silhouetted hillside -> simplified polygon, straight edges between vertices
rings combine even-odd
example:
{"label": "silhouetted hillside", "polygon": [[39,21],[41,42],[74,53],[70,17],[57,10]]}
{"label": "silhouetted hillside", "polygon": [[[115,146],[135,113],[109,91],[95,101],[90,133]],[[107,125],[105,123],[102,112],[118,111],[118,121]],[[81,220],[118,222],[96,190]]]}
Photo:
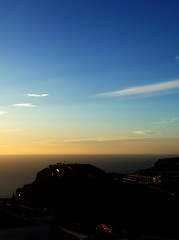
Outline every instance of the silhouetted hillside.
{"label": "silhouetted hillside", "polygon": [[107,179],[107,174],[103,171],[91,165],[87,164],[57,164],[51,165],[49,167],[42,170],[37,174],[36,179],[32,184],[27,184],[22,188],[17,188],[16,195],[19,201],[23,202],[31,206],[38,206],[43,207],[51,204],[58,195],[60,195],[64,188],[68,188],[71,192],[73,189],[70,190],[71,186],[76,187],[74,186],[79,186],[94,182],[96,183],[99,182],[104,181],[104,179]]}
{"label": "silhouetted hillside", "polygon": [[175,158],[172,158],[160,159],[154,164],[145,169],[139,171],[139,173],[145,173],[152,174],[152,173],[156,175],[157,174],[174,175],[179,175],[179,157]]}
{"label": "silhouetted hillside", "polygon": [[131,184],[123,183],[120,179],[120,175],[114,174],[109,174],[91,165],[85,164],[56,164],[44,169],[38,173],[36,179],[32,184],[26,185],[22,188],[17,189],[16,200],[19,203],[37,208],[46,214],[54,214],[57,222],[63,224],[67,222],[78,222],[88,225],[99,226],[103,223],[109,223],[112,227],[117,226],[119,232],[126,228],[133,236],[138,236],[141,231],[147,234],[154,234],[171,236],[171,231],[173,235],[177,235],[176,221],[176,217],[178,213],[178,206],[176,200],[171,194],[166,191],[162,191],[154,186],[143,184]]}

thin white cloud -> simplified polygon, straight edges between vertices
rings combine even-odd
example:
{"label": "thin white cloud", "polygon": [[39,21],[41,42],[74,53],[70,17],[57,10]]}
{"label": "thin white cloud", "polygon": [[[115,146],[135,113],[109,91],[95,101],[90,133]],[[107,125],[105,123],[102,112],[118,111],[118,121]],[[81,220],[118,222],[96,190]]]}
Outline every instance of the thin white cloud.
{"label": "thin white cloud", "polygon": [[[73,144],[77,143],[81,144],[86,143],[93,143],[95,144],[100,143],[104,143],[115,142],[120,144],[121,143],[131,143],[156,142],[164,142],[179,141],[179,138],[159,137],[151,137],[147,136],[149,137],[137,137],[133,138],[127,137],[105,137],[104,136],[103,141],[99,141],[99,139],[103,139],[101,137],[97,138],[92,138],[74,139],[70,139],[64,140],[64,143],[68,144],[75,143]],[[151,133],[151,130],[149,134],[149,131],[139,131],[141,132],[137,134],[150,135],[157,133],[155,132]]]}
{"label": "thin white cloud", "polygon": [[0,106],[0,109],[5,108],[4,106]]}
{"label": "thin white cloud", "polygon": [[153,96],[154,94],[165,93],[170,90],[178,89],[179,87],[179,80],[175,80],[173,81],[164,82],[148,85],[140,86],[128,88],[117,91],[102,93],[101,93],[96,96],[103,97],[117,97],[134,96]]}
{"label": "thin white cloud", "polygon": [[144,130],[142,131],[134,131],[135,134],[150,135],[156,134],[156,132],[149,130]]}
{"label": "thin white cloud", "polygon": [[127,138],[121,137],[99,137],[95,139],[97,142],[101,142],[110,141],[115,141],[124,140]]}
{"label": "thin white cloud", "polygon": [[78,142],[85,142],[94,141],[94,139],[92,138],[84,138],[82,139],[68,139],[64,140],[65,143]]}
{"label": "thin white cloud", "polygon": [[169,119],[165,119],[157,122],[153,122],[152,124],[160,125],[165,124],[169,124],[176,123],[176,122],[178,118],[167,118]]}
{"label": "thin white cloud", "polygon": [[8,106],[17,107],[26,107],[29,108],[37,106],[32,104],[32,103],[22,103],[18,104],[13,104]]}
{"label": "thin white cloud", "polygon": [[115,141],[119,141],[126,140],[126,138],[122,137],[99,137],[97,138],[90,138],[74,139],[68,139],[63,141],[66,143],[85,142],[100,142]]}
{"label": "thin white cloud", "polygon": [[27,96],[32,97],[46,97],[50,95],[46,93],[44,94],[34,94],[31,93],[27,94]]}
{"label": "thin white cloud", "polygon": [[179,60],[179,55],[175,57],[175,60]]}
{"label": "thin white cloud", "polygon": [[0,116],[2,116],[8,113],[9,112],[4,111],[0,111]]}

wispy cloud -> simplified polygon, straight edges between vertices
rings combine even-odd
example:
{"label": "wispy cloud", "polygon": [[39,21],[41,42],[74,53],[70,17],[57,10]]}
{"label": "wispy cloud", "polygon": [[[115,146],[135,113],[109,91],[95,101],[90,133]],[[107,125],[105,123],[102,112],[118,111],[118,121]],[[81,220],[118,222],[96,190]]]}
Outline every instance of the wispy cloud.
{"label": "wispy cloud", "polygon": [[[102,142],[101,139],[102,139],[101,137],[97,138],[90,138],[74,139],[70,139],[64,140],[64,143],[68,144],[83,144],[87,143],[98,144],[96,143],[100,144],[105,143],[109,144],[110,142],[114,142],[119,144],[122,143],[136,143],[153,142],[166,142],[179,141],[179,138],[160,137],[151,137],[147,136],[149,137],[133,137],[135,138],[129,137],[109,137],[111,138],[105,137],[104,137]],[[141,132],[137,134],[150,135],[157,134],[156,132],[150,133],[153,131],[139,131],[137,132]]]}
{"label": "wispy cloud", "polygon": [[179,60],[179,55],[175,57],[175,60]]}
{"label": "wispy cloud", "polygon": [[173,81],[164,82],[148,85],[140,86],[128,88],[117,91],[102,93],[101,93],[96,96],[103,97],[117,97],[134,96],[153,96],[154,94],[165,93],[170,90],[178,89],[179,87],[179,80],[175,80]]}
{"label": "wispy cloud", "polygon": [[157,122],[153,122],[152,124],[160,125],[165,124],[171,124],[176,122],[178,118],[167,118],[169,119],[165,119]]}
{"label": "wispy cloud", "polygon": [[5,108],[4,106],[0,106],[0,109]]}
{"label": "wispy cloud", "polygon": [[94,141],[94,139],[92,138],[84,138],[82,139],[68,139],[64,140],[65,143],[78,142],[85,142]]}
{"label": "wispy cloud", "polygon": [[100,137],[96,138],[89,138],[73,139],[68,139],[63,141],[66,143],[73,143],[77,142],[75,143],[82,142],[100,142],[115,141],[119,141],[126,140],[126,138],[122,137]]}
{"label": "wispy cloud", "polygon": [[0,111],[0,116],[2,116],[8,113],[9,112],[4,111]]}
{"label": "wispy cloud", "polygon": [[27,96],[32,97],[46,97],[50,95],[48,93],[42,94],[34,94],[31,93],[27,94]]}
{"label": "wispy cloud", "polygon": [[29,107],[33,107],[37,106],[32,104],[32,103],[22,103],[18,104],[13,104],[8,106],[17,107],[24,107],[31,108]]}
{"label": "wispy cloud", "polygon": [[135,134],[148,135],[153,135],[158,133],[150,130],[143,130],[141,131],[134,131]]}
{"label": "wispy cloud", "polygon": [[99,142],[112,141],[117,141],[127,139],[123,137],[99,137],[95,139],[97,140],[95,141]]}

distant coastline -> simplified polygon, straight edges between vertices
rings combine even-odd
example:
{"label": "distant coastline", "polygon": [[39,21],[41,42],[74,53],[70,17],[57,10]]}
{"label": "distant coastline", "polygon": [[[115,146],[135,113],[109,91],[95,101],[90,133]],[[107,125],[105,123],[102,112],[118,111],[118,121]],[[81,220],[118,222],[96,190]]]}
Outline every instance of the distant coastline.
{"label": "distant coastline", "polygon": [[0,172],[0,198],[12,197],[13,192],[15,191],[17,187],[21,186],[25,183],[29,183],[33,181],[38,171],[42,169],[51,164],[54,164],[58,162],[73,163],[88,163],[93,165],[107,172],[126,173],[131,173],[147,167],[156,162],[160,158],[173,157],[177,157],[177,155],[171,154],[166,155],[166,154],[140,155],[128,155],[120,154],[98,155],[94,154],[86,155],[82,154],[78,155],[68,154],[70,155],[0,155],[0,161],[1,165]]}

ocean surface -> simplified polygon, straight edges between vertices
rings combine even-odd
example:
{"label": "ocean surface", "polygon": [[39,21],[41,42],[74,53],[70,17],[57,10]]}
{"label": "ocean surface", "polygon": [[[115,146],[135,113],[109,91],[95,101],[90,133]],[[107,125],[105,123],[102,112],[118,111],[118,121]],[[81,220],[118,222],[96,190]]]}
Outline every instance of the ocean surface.
{"label": "ocean surface", "polygon": [[56,164],[57,162],[66,163],[88,163],[100,168],[105,171],[108,172],[127,173],[131,173],[143,168],[145,168],[156,162],[160,158],[172,157],[175,155],[0,155],[0,198],[12,197],[15,192],[17,188],[34,181],[38,172],[44,168],[52,164]]}

